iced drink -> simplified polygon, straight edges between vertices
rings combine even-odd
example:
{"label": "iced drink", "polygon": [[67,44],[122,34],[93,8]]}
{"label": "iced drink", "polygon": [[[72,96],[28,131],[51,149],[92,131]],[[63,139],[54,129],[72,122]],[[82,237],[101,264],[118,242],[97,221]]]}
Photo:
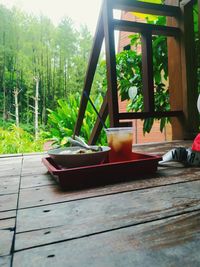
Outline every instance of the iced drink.
{"label": "iced drink", "polygon": [[106,129],[107,138],[108,144],[111,148],[111,150],[109,153],[109,161],[111,162],[122,161],[131,159],[132,147],[133,131],[132,127],[121,127],[119,128],[110,128]]}

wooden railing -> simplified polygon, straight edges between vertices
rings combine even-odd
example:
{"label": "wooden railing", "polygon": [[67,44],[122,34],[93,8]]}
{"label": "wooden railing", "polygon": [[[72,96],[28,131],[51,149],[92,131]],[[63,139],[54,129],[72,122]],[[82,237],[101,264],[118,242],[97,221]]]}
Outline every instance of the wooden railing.
{"label": "wooden railing", "polygon": [[[78,117],[75,127],[74,134],[79,135],[90,93],[93,80],[104,37],[105,39],[108,89],[99,113],[102,119],[97,118],[89,141],[90,145],[95,143],[102,129],[102,125],[101,120],[105,121],[109,114],[110,124],[113,128],[120,125],[126,125],[126,123],[121,123],[122,120],[127,120],[152,117],[177,117],[172,121],[174,130],[173,134],[173,138],[181,138],[197,131],[197,115],[190,106],[190,101],[195,105],[196,94],[193,92],[189,93],[189,88],[195,84],[194,74],[194,63],[191,57],[193,52],[188,50],[193,41],[191,40],[193,32],[190,25],[190,30],[187,23],[192,21],[191,5],[195,1],[190,1],[186,4],[182,4],[179,6],[173,6],[173,4],[180,1],[172,0],[166,0],[172,5],[162,5],[152,4],[130,0],[104,0],[100,13],[95,35],[91,54],[85,79],[84,85]],[[144,103],[144,112],[139,112],[119,113],[118,100],[115,51],[114,30],[127,31],[141,34],[142,56],[142,75]],[[171,111],[161,112],[156,112],[154,105],[154,89],[153,66],[152,35],[164,35],[170,37],[171,42],[168,42],[169,48],[169,68],[170,92],[172,100],[171,103]],[[161,26],[113,19],[113,9],[118,9],[128,11],[167,16],[172,17],[168,21],[168,26]],[[193,124],[189,121],[193,118]]]}

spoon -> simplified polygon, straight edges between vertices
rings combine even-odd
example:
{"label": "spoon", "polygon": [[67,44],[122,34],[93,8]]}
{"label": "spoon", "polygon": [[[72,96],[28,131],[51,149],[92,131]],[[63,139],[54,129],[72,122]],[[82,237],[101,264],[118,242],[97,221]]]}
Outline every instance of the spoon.
{"label": "spoon", "polygon": [[68,141],[73,145],[78,146],[80,146],[88,150],[97,151],[95,152],[102,151],[102,148],[99,146],[91,146],[84,142],[86,141],[83,140],[79,137],[75,135],[75,139],[74,139],[70,137],[68,137]]}

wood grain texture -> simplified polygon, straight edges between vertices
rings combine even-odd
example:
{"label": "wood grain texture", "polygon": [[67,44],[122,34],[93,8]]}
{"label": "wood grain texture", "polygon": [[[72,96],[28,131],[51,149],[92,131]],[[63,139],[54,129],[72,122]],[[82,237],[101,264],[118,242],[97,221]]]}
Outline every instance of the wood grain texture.
{"label": "wood grain texture", "polygon": [[11,194],[7,195],[0,195],[0,212],[4,211],[15,210],[17,207],[17,202],[18,194]]}
{"label": "wood grain texture", "polygon": [[51,175],[47,173],[47,169],[45,174],[38,174],[22,176],[21,179],[21,188],[29,188],[33,187],[44,186],[49,185],[56,184],[55,180],[53,179],[52,179]]}
{"label": "wood grain texture", "polygon": [[[2,256],[9,255],[11,251],[13,237],[14,231],[12,230],[0,230],[0,241],[1,239],[0,246],[0,257]],[[2,241],[3,239],[3,243]]]}
{"label": "wood grain texture", "polygon": [[149,154],[156,154],[161,155],[176,147],[180,147],[191,148],[192,143],[193,142],[189,140],[187,141],[183,141],[185,142],[179,141],[164,142],[158,143],[154,143],[148,144],[150,143],[144,144],[134,145],[133,148],[133,150],[137,152],[141,152]]}
{"label": "wood grain texture", "polygon": [[142,56],[142,82],[143,88],[142,88],[144,100],[144,111],[147,112],[153,112],[154,110],[154,90],[153,71],[153,60],[152,41],[152,37],[151,32],[147,31],[144,31],[141,35]]}
{"label": "wood grain texture", "polygon": [[18,193],[19,187],[20,176],[17,177],[13,176],[12,179],[8,176],[6,177],[1,177],[0,180],[0,195],[10,194],[17,193]]}
{"label": "wood grain texture", "polygon": [[[19,198],[19,208],[23,208],[46,205],[49,204],[65,202],[74,200],[94,197],[129,191],[165,185],[196,180],[200,180],[199,173],[199,168],[195,168],[195,170],[187,169],[181,167],[177,167],[165,168],[161,167],[154,176],[144,178],[124,183],[125,182],[106,186],[80,190],[74,191],[62,191],[59,185],[39,186],[26,188],[21,190]],[[50,179],[54,180],[51,176]],[[49,178],[47,175],[47,181]]]}
{"label": "wood grain texture", "polygon": [[40,163],[42,162],[38,163],[35,164],[31,162],[29,165],[30,166],[23,167],[21,175],[24,176],[35,176],[33,175],[43,174],[47,173],[47,171],[44,165],[43,165]]}
{"label": "wood grain texture", "polygon": [[200,214],[197,212],[162,220],[143,224],[96,235],[74,240],[59,243],[15,253],[13,267],[19,266],[22,267],[41,267],[46,266],[53,267],[59,264],[59,267],[66,266],[75,267],[79,266],[86,267],[90,266],[97,267],[136,266],[143,267],[147,267],[151,266],[158,267],[177,266],[175,267],[190,266],[198,267],[200,264],[200,255],[198,252],[200,249]]}
{"label": "wood grain texture", "polygon": [[15,226],[15,218],[11,218],[7,219],[4,219],[0,220],[0,230],[5,229],[13,229]]}
{"label": "wood grain texture", "polygon": [[103,19],[104,27],[105,45],[106,55],[107,77],[107,81],[108,103],[108,110],[109,114],[110,124],[111,127],[115,127],[119,126],[119,122],[117,116],[117,115],[119,111],[118,101],[117,84],[116,61],[115,48],[114,31],[113,16],[112,3],[109,1],[104,1],[103,4]]}
{"label": "wood grain texture", "polygon": [[14,178],[18,177],[21,173],[21,165],[16,166],[16,167],[11,164],[7,167],[1,168],[0,176],[0,180],[2,178],[9,177],[10,179],[14,177]]}
{"label": "wood grain texture", "polygon": [[[24,155],[24,160],[16,163],[15,168],[20,167],[25,174],[21,178],[18,210],[17,205],[18,193],[0,194],[0,266],[11,267],[11,254],[14,258],[13,267],[35,266],[39,267],[48,266],[79,266],[83,267],[94,266],[110,267],[117,266],[161,267],[176,266],[200,266],[199,256],[200,242],[200,183],[199,168],[184,168],[177,164],[159,168],[155,175],[134,181],[70,192],[63,192],[49,174],[45,173],[41,160],[44,155]],[[192,141],[176,141],[155,144],[134,145],[134,151],[150,154],[162,154],[175,147],[191,147]],[[20,176],[15,177],[11,174],[7,176],[3,174],[0,178],[0,188],[6,184],[11,193]],[[3,158],[2,169],[7,173],[12,162],[8,157],[8,162]],[[16,216],[17,212],[17,226],[15,240],[14,252],[11,252]],[[32,165],[34,169],[33,174],[30,169]]]}
{"label": "wood grain texture", "polygon": [[3,267],[10,267],[11,265],[11,256],[3,256],[1,257],[0,258],[0,266]]}
{"label": "wood grain texture", "polygon": [[6,211],[0,212],[0,220],[14,218],[16,217],[16,210],[9,210],[11,211]]}
{"label": "wood grain texture", "polygon": [[1,155],[0,160],[0,164],[1,168],[3,166],[12,164],[12,166],[14,165],[21,164],[22,162],[22,156],[20,157],[16,157],[12,156],[10,157],[6,157],[6,155]]}
{"label": "wood grain texture", "polygon": [[[57,232],[60,226],[63,230],[62,236],[55,234],[54,239],[50,242],[54,242],[83,236],[137,224],[159,219],[169,216],[173,216],[190,211],[200,209],[200,181],[195,181],[184,183],[134,191],[100,197],[80,200],[28,209],[23,209],[18,211],[17,224],[16,250],[32,246],[34,243],[38,245],[45,244],[49,236],[44,234],[38,233],[34,230],[44,229],[53,231],[55,227]],[[20,234],[20,232],[26,232],[33,231],[31,232]]]}

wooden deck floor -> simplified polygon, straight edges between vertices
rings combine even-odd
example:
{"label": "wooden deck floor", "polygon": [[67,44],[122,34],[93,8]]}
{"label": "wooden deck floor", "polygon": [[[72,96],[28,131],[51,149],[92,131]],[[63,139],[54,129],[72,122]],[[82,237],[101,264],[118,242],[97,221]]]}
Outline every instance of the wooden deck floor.
{"label": "wooden deck floor", "polygon": [[[41,163],[41,159],[44,155],[20,155],[16,157],[0,157],[0,266],[29,267],[91,267],[116,267],[135,266],[144,267],[189,266],[193,267],[200,266],[200,168],[166,167],[160,167],[157,173],[150,178],[136,180],[129,182],[70,192],[63,192],[47,172],[45,166]],[[134,150],[157,154],[161,154],[176,146],[190,147],[191,142],[173,142],[164,144],[136,146]]]}

